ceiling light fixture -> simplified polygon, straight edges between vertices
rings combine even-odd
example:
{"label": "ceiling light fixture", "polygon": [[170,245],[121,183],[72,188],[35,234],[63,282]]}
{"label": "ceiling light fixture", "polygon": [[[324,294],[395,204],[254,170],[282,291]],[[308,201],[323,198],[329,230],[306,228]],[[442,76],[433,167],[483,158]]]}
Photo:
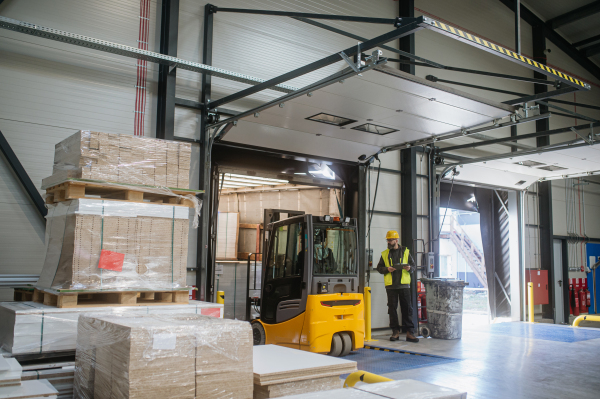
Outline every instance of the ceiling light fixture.
{"label": "ceiling light fixture", "polygon": [[362,131],[366,132],[380,135],[384,135],[399,131],[396,129],[390,128],[373,124],[369,123],[365,123],[367,124],[360,125],[352,128],[354,130]]}
{"label": "ceiling light fixture", "polygon": [[306,118],[308,120],[327,124],[337,126],[344,126],[356,122],[356,120],[324,113],[320,113]]}

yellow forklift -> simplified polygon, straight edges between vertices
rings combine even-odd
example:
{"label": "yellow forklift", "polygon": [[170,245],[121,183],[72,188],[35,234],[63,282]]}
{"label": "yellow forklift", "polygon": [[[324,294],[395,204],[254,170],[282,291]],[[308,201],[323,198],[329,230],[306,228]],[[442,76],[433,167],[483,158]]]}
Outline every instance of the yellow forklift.
{"label": "yellow forklift", "polygon": [[273,216],[275,210],[265,210],[265,239],[264,244],[259,318],[252,321],[254,345],[273,344],[334,356],[343,356],[364,346],[364,306],[363,295],[359,293],[358,272],[357,223],[355,219],[313,215],[290,211],[289,215],[298,214],[283,220],[269,223],[268,213]]}

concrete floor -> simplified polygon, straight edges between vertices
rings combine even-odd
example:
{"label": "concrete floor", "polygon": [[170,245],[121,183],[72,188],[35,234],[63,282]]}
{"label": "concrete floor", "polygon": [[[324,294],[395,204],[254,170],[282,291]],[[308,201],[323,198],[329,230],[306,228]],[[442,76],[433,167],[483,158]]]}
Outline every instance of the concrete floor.
{"label": "concrete floor", "polygon": [[[461,361],[384,374],[387,378],[397,379],[415,379],[468,392],[468,398],[600,398],[600,338],[570,342],[563,342],[519,336],[504,335],[492,332],[492,325],[472,325],[464,329],[461,340],[421,339],[419,343],[411,343],[404,341],[404,334],[398,342],[389,342],[389,333],[385,331],[374,332],[375,345],[461,359]],[[560,329],[574,329],[568,326],[545,324],[544,327]],[[564,331],[555,331],[559,333],[571,333]],[[525,326],[506,326],[520,328]]]}

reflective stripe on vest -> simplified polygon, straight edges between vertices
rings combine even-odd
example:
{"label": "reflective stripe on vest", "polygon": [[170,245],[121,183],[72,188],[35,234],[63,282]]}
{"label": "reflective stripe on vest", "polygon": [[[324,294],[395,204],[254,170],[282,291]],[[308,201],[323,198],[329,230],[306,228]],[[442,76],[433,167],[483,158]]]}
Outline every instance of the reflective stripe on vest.
{"label": "reflective stripe on vest", "polygon": [[[410,272],[406,271],[407,270],[402,269],[402,275],[400,284],[410,284],[411,280]],[[390,267],[389,249],[385,249],[381,255],[383,259],[384,263],[386,267]],[[392,273],[387,272],[384,276],[384,280],[385,286],[392,285],[393,280],[392,277]],[[407,264],[409,255],[409,249],[406,247],[403,255],[402,264]]]}

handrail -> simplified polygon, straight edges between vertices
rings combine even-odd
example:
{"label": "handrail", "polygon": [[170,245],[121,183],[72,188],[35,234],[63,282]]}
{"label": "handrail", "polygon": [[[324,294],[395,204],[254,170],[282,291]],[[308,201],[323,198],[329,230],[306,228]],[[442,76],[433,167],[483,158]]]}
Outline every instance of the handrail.
{"label": "handrail", "polygon": [[345,388],[354,387],[356,383],[361,382],[367,383],[369,384],[376,383],[393,381],[394,380],[384,377],[371,373],[363,371],[357,371],[352,373],[345,379],[343,387]]}
{"label": "handrail", "polygon": [[600,316],[596,315],[581,315],[577,317],[576,317],[573,322],[573,327],[578,327],[581,321],[587,320],[589,321],[593,321],[600,322]]}

